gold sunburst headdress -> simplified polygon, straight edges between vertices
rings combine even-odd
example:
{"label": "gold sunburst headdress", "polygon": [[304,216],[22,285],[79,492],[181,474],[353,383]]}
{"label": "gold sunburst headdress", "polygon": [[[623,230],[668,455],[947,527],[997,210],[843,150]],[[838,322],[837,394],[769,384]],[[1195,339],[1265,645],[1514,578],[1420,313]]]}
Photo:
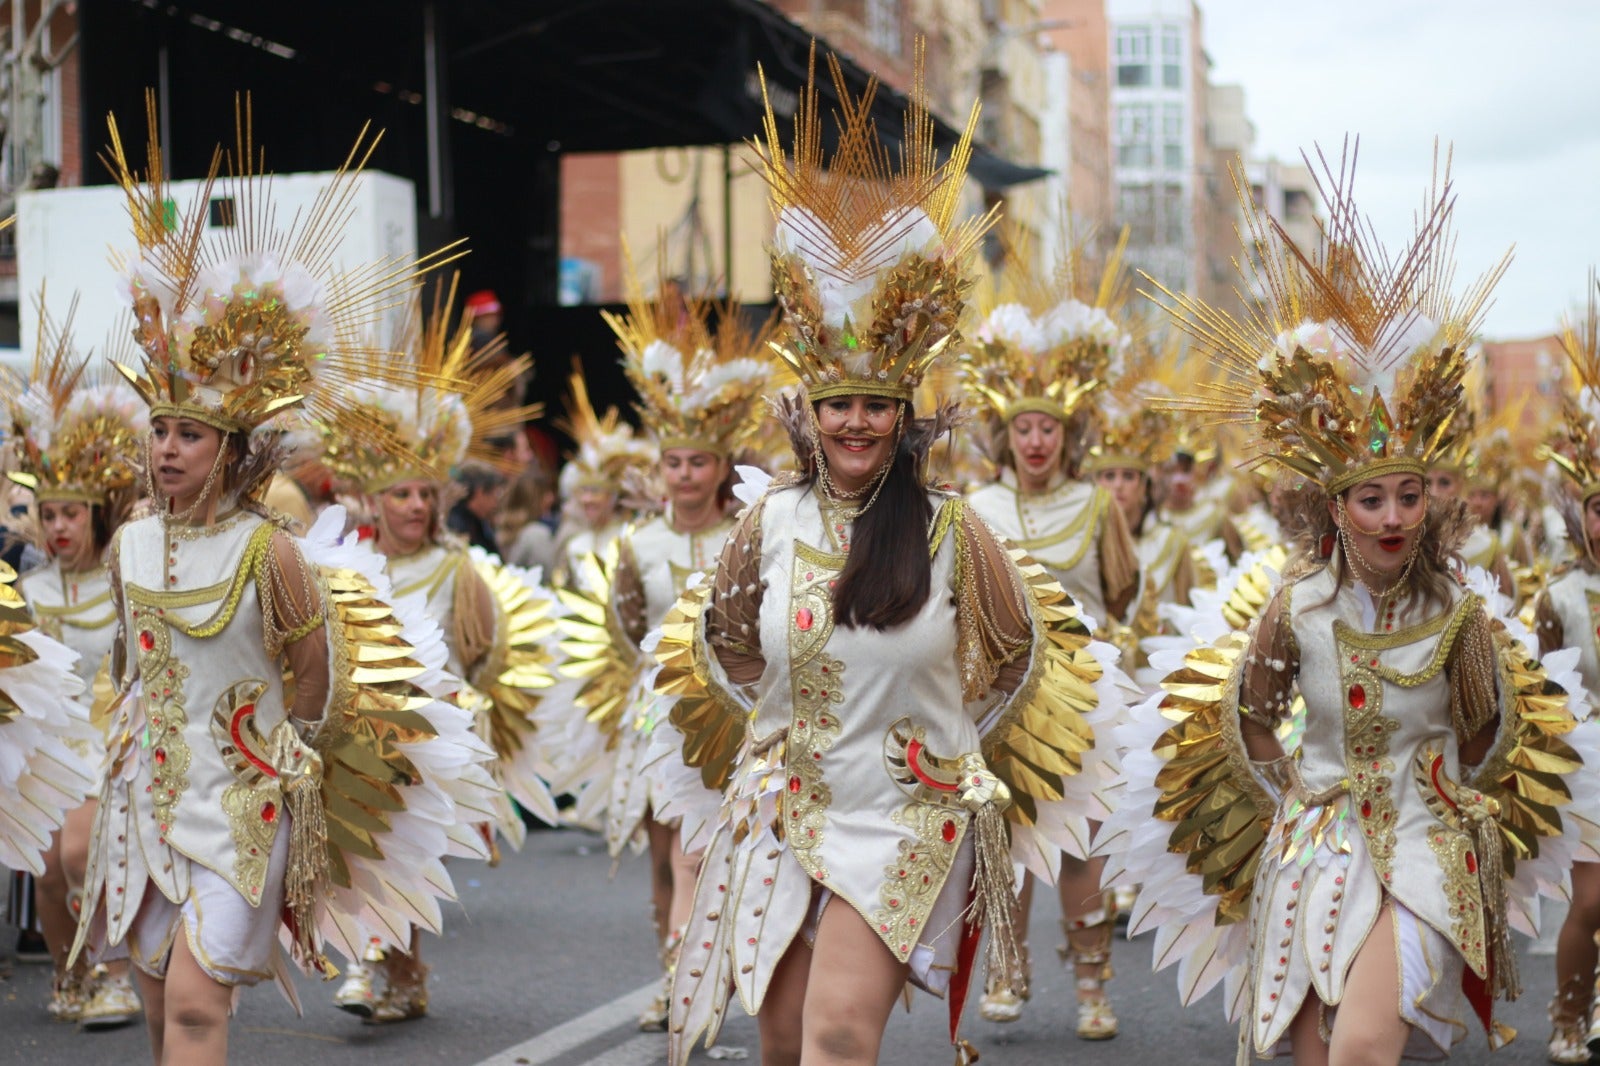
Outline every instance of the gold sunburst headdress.
{"label": "gold sunburst headdress", "polygon": [[[506,360],[503,336],[475,347],[470,312],[454,319],[459,277],[452,277],[448,287],[436,287],[430,313],[424,315],[420,295],[413,299],[409,312],[394,337],[373,337],[363,349],[376,377],[349,390],[344,399],[350,414],[338,422],[321,426],[325,443],[324,464],[341,479],[370,494],[407,480],[444,480],[456,466],[469,459],[502,466],[501,452],[492,442],[516,430],[525,421],[539,416],[539,405],[502,406],[502,401],[531,363],[528,355]],[[404,387],[384,384],[384,370],[399,364],[405,379],[418,383]]]}
{"label": "gold sunburst headdress", "polygon": [[38,301],[39,326],[31,373],[25,382],[6,372],[0,381],[17,463],[7,474],[11,480],[32,490],[37,502],[73,501],[102,505],[113,527],[120,522],[138,495],[143,463],[143,438],[148,426],[146,410],[138,395],[121,379],[104,379],[90,368],[90,353],[75,349],[71,328],[76,299],[59,329],[47,315],[42,292]]}
{"label": "gold sunburst headdress", "polygon": [[811,402],[838,395],[872,394],[908,402],[930,366],[958,340],[958,325],[973,284],[972,263],[979,240],[996,215],[957,220],[978,110],[975,103],[963,137],[943,161],[938,160],[923,78],[923,49],[918,41],[901,155],[896,164],[879,138],[871,113],[878,83],[874,77],[858,97],[850,92],[836,56],[828,60],[838,102],[836,147],[825,158],[822,108],[816,78],[816,50],[813,42],[806,85],[795,112],[792,153],[784,150],[776,117],[762,81],[766,111],[763,133],[754,144],[768,186],[776,227],[770,252],[775,293],[784,317],[784,336],[771,347],[799,378]]}
{"label": "gold sunburst headdress", "polygon": [[675,287],[666,286],[654,296],[647,295],[630,257],[627,261],[627,314],[601,313],[618,338],[624,372],[639,396],[634,408],[659,451],[684,446],[730,458],[754,432],[770,376],[769,363],[758,357],[770,332],[770,323],[752,329],[733,297],[719,302],[678,292]]}
{"label": "gold sunburst headdress", "polygon": [[1025,266],[1026,250],[1018,244],[1000,280],[990,288],[982,324],[972,330],[960,362],[964,385],[995,425],[1007,425],[1021,414],[1037,411],[1067,422],[1113,377],[1123,373],[1122,361],[1132,340],[1120,321],[1128,287],[1121,263],[1128,235],[1124,230],[1097,276],[1088,263],[1087,241],[1079,239],[1066,240],[1065,251],[1048,275],[1030,273]]}
{"label": "gold sunburst headdress", "polygon": [[1573,371],[1575,388],[1564,390],[1561,430],[1542,451],[1579,490],[1579,504],[1600,493],[1600,299],[1600,279],[1592,270],[1589,278],[1587,310],[1584,316],[1576,321],[1569,319],[1564,323],[1560,339]]}
{"label": "gold sunburst headdress", "polygon": [[631,426],[621,421],[618,409],[609,406],[602,416],[593,408],[581,362],[574,359],[564,417],[556,422],[557,427],[572,438],[576,446],[562,470],[559,478],[561,494],[568,499],[581,488],[598,488],[615,493],[619,491],[629,469],[647,469],[655,459],[654,450],[645,442],[635,437]]}
{"label": "gold sunburst headdress", "polygon": [[[421,274],[460,254],[456,245],[422,258],[405,255],[346,270],[335,263],[360,173],[378,142],[363,129],[349,155],[307,210],[296,213],[286,226],[279,224],[263,157],[253,142],[249,97],[236,100],[236,139],[232,150],[215,149],[208,173],[190,204],[174,207],[157,129],[154,93],[146,99],[149,141],[143,174],[129,163],[114,117],[109,120],[110,144],[105,160],[126,195],[138,252],[121,260],[136,321],[134,338],[142,354],[141,367],[117,365],[150,408],[151,416],[188,417],[227,432],[250,434],[297,406],[316,424],[360,424],[349,402],[353,387],[362,382],[415,383],[411,365],[371,346],[370,329],[418,285]],[[207,225],[214,192],[232,206],[231,226],[211,228]],[[271,473],[271,464],[256,464],[255,484]]]}
{"label": "gold sunburst headdress", "polygon": [[1464,379],[1471,353],[1471,342],[1491,289],[1509,262],[1509,255],[1459,296],[1452,295],[1454,242],[1450,226],[1454,203],[1447,158],[1407,245],[1396,256],[1385,249],[1352,197],[1355,152],[1346,151],[1336,172],[1319,152],[1322,174],[1317,184],[1328,214],[1317,249],[1300,249],[1279,223],[1255,204],[1237,170],[1234,179],[1248,227],[1249,266],[1240,266],[1245,291],[1260,297],[1245,319],[1150,280],[1160,294],[1152,296],[1225,372],[1225,380],[1173,405],[1220,422],[1249,426],[1247,466],[1275,463],[1337,495],[1364,479],[1402,471],[1420,475],[1466,431]]}
{"label": "gold sunburst headdress", "polygon": [[1170,407],[1171,401],[1186,388],[1181,346],[1170,336],[1159,348],[1140,343],[1126,358],[1120,373],[1111,378],[1096,411],[1099,432],[1082,465],[1088,475],[1111,469],[1133,469],[1148,474],[1172,458],[1179,445],[1182,417]]}

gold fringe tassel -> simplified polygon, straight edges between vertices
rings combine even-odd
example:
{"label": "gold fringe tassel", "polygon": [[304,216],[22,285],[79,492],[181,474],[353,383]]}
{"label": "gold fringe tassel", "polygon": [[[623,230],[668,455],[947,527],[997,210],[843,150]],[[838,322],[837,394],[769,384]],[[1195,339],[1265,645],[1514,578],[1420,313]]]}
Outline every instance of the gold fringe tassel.
{"label": "gold fringe tassel", "polygon": [[294,958],[305,968],[327,971],[329,965],[320,952],[320,938],[317,928],[317,904],[327,890],[327,830],[320,778],[300,773],[290,778],[283,786],[284,799],[291,819],[290,851],[285,880],[285,901],[295,925]]}
{"label": "gold fringe tassel", "polygon": [[993,802],[982,805],[973,817],[975,833],[975,862],[972,886],[974,897],[969,922],[979,923],[987,929],[986,965],[989,973],[1003,975],[1008,985],[1020,979],[1022,970],[1021,955],[1014,920],[1016,901],[1009,835],[1004,818]]}
{"label": "gold fringe tassel", "polygon": [[1483,902],[1486,941],[1492,968],[1492,994],[1498,999],[1515,1000],[1522,992],[1516,953],[1506,916],[1504,889],[1503,843],[1497,820],[1491,815],[1480,819],[1473,816],[1476,850],[1478,854],[1480,891]]}

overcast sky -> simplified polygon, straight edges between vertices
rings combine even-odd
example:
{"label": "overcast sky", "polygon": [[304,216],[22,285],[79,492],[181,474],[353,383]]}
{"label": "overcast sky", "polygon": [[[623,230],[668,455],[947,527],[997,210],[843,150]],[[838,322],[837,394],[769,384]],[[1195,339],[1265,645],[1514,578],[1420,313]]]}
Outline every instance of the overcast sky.
{"label": "overcast sky", "polygon": [[1454,145],[1458,288],[1491,266],[1514,243],[1515,255],[1486,318],[1485,333],[1491,340],[1551,333],[1563,312],[1582,302],[1589,265],[1600,264],[1600,3],[1595,0],[1292,0],[1200,0],[1213,81],[1245,86],[1247,113],[1255,125],[1257,154],[1293,159],[1316,143],[1334,157],[1345,134],[1361,135],[1355,197],[1392,249],[1409,235],[1410,220],[1428,188],[1434,136]]}

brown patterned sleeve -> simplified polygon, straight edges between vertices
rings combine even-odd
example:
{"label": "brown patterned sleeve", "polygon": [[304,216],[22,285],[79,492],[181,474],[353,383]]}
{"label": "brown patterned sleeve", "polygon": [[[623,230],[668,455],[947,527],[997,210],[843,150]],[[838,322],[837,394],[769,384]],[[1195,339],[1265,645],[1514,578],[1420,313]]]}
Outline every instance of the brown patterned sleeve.
{"label": "brown patterned sleeve", "polygon": [[765,588],[761,576],[761,504],[757,503],[743,514],[735,525],[723,547],[713,576],[710,597],[706,612],[706,641],[732,683],[741,686],[756,684],[766,667],[761,647],[760,614]]}
{"label": "brown patterned sleeve", "polygon": [[1285,585],[1274,594],[1252,632],[1244,667],[1239,703],[1239,712],[1245,723],[1272,731],[1289,714],[1299,667],[1299,651],[1293,635],[1290,605],[1293,585]]}
{"label": "brown patterned sleeve", "polygon": [[642,578],[634,551],[631,527],[619,538],[618,549],[619,555],[613,587],[613,606],[624,632],[637,649],[647,635],[646,606]]}
{"label": "brown patterned sleeve", "polygon": [[1445,666],[1450,695],[1450,710],[1460,749],[1460,758],[1465,765],[1476,765],[1486,755],[1493,741],[1500,714],[1497,678],[1497,662],[1492,629],[1493,623],[1482,605],[1471,611],[1460,630]]}
{"label": "brown patterned sleeve", "polygon": [[959,650],[965,698],[969,701],[981,699],[991,688],[1013,694],[1027,674],[1033,631],[1027,592],[1003,542],[970,507],[956,500],[946,505],[958,508],[953,532],[957,540],[956,598]]}
{"label": "brown patterned sleeve", "polygon": [[1537,640],[1539,654],[1541,658],[1566,646],[1564,625],[1552,602],[1548,589],[1539,592],[1534,604],[1534,634]]}

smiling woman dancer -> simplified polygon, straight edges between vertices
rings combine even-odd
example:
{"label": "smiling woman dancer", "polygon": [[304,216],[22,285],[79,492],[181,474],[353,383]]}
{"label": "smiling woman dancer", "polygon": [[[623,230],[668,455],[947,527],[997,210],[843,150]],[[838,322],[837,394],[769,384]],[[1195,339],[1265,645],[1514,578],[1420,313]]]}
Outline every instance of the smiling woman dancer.
{"label": "smiling woman dancer", "polygon": [[238,989],[273,977],[294,1002],[279,931],[302,966],[325,973],[324,939],[354,955],[371,935],[393,936],[413,921],[438,928],[438,898],[454,895],[440,857],[483,852],[455,799],[491,793],[468,716],[431,698],[426,664],[442,659],[435,631],[381,602],[387,583],[367,550],[337,542],[343,511],[332,508],[304,540],[295,540],[262,512],[259,496],[282,454],[277,416],[303,404],[313,422],[352,418],[344,399],[370,361],[355,358],[366,323],[414,281],[414,264],[404,260],[348,274],[332,269],[354,172],[343,168],[286,230],[276,229],[268,179],[259,173],[244,102],[232,175],[218,191],[240,207],[238,226],[214,231],[204,224],[212,190],[209,181],[173,225],[160,148],[151,143],[148,180],[131,173],[113,124],[111,158],[128,198],[140,255],[127,259],[141,365],[122,368],[151,411],[146,473],[155,514],[123,526],[113,544],[108,569],[119,626],[111,670],[123,693],[111,716],[108,765],[93,833],[78,944],[95,958],[132,953],[157,1063],[222,1063],[227,1057],[229,1019]]}
{"label": "smiling woman dancer", "polygon": [[[79,653],[75,671],[86,687],[79,699],[86,711],[93,710],[95,679],[105,667],[117,632],[104,554],[139,492],[147,416],[138,395],[123,382],[101,384],[88,369],[90,355],[74,351],[68,325],[59,331],[41,314],[40,339],[29,382],[6,378],[3,396],[18,457],[11,479],[33,490],[49,563],[18,579],[17,586],[42,629]],[[54,1017],[90,1030],[118,1027],[138,1019],[141,1008],[131,984],[126,960],[89,968],[85,959],[69,970],[66,966],[81,909],[90,835],[98,804],[91,798],[72,812],[44,855],[45,869],[36,886],[40,918],[56,969],[49,1010]],[[105,742],[100,732],[78,752],[96,769],[104,762]]]}
{"label": "smiling woman dancer", "polygon": [[[1397,254],[1382,248],[1350,198],[1351,173],[1343,167],[1324,174],[1328,219],[1320,247],[1303,251],[1249,202],[1243,205],[1259,260],[1243,288],[1272,296],[1258,316],[1242,322],[1191,297],[1165,294],[1172,315],[1228,372],[1227,382],[1184,406],[1246,427],[1250,460],[1277,465],[1297,481],[1291,514],[1300,553],[1274,594],[1259,567],[1239,580],[1220,617],[1191,633],[1196,645],[1124,731],[1127,803],[1107,825],[1107,838],[1137,842],[1125,858],[1142,889],[1140,914],[1161,927],[1157,951],[1183,955],[1179,978],[1187,1001],[1226,977],[1229,1011],[1241,1016],[1240,1060],[1290,1051],[1298,1065],[1398,1063],[1402,1056],[1441,1057],[1466,1036],[1475,1013],[1496,1047],[1508,1037],[1492,1017],[1495,998],[1516,996],[1519,985],[1508,923],[1531,899],[1536,881],[1556,885],[1572,850],[1560,837],[1569,787],[1560,774],[1577,766],[1565,694],[1449,569],[1469,522],[1464,503],[1429,499],[1425,478],[1433,459],[1465,430],[1463,387],[1474,329],[1496,270],[1458,299],[1448,292],[1452,192],[1446,179],[1422,211],[1412,241]],[[1298,752],[1284,753],[1278,731],[1297,692],[1304,699],[1304,734]]]}
{"label": "smiling woman dancer", "polygon": [[[932,364],[955,343],[976,245],[989,219],[956,220],[968,144],[936,165],[924,99],[914,93],[901,171],[891,171],[870,119],[870,97],[853,97],[833,65],[843,130],[825,169],[816,82],[801,97],[792,159],[785,153],[770,109],[761,151],[778,221],[772,270],[786,325],[782,356],[801,381],[800,396],[784,398],[783,415],[802,473],[780,477],[740,518],[710,582],[689,592],[662,626],[660,691],[679,694],[671,719],[684,733],[686,757],[727,794],[700,877],[672,991],[671,1061],[682,1064],[699,1037],[715,1038],[733,988],[759,1019],[764,1064],[875,1063],[890,1010],[909,983],[949,999],[953,1039],[984,927],[1002,967],[1015,966],[1009,847],[1044,848],[1033,832],[1042,799],[1058,800],[1093,739],[1082,713],[1095,707],[1100,669],[1075,609],[1036,564],[1015,565],[999,538],[957,496],[929,488],[927,450],[952,421],[948,406],[920,420],[911,407],[913,392]],[[1010,805],[1014,841],[1002,812]]]}
{"label": "smiling woman dancer", "polygon": [[[1118,632],[1139,585],[1138,555],[1124,513],[1105,488],[1081,479],[1080,465],[1090,444],[1094,408],[1116,364],[1124,359],[1131,339],[1112,316],[1124,296],[1119,243],[1098,279],[1090,277],[1083,247],[1073,246],[1047,283],[1008,283],[1020,299],[995,306],[976,331],[963,359],[964,385],[986,417],[999,463],[999,479],[973,490],[967,499],[972,510],[1009,541],[1045,566],[1104,636]],[[1064,843],[1060,869],[1034,869],[1026,878],[1018,902],[1019,941],[1026,944],[1035,874],[1058,887],[1066,945],[1062,955],[1074,966],[1077,1003],[1076,1034],[1085,1040],[1114,1038],[1118,1023],[1106,993],[1115,917],[1100,889],[1101,860],[1088,860],[1088,824]],[[992,973],[979,1008],[983,1018],[1001,1023],[1017,1020],[1029,995],[1030,964],[1025,947],[1021,980],[1011,983]]]}

